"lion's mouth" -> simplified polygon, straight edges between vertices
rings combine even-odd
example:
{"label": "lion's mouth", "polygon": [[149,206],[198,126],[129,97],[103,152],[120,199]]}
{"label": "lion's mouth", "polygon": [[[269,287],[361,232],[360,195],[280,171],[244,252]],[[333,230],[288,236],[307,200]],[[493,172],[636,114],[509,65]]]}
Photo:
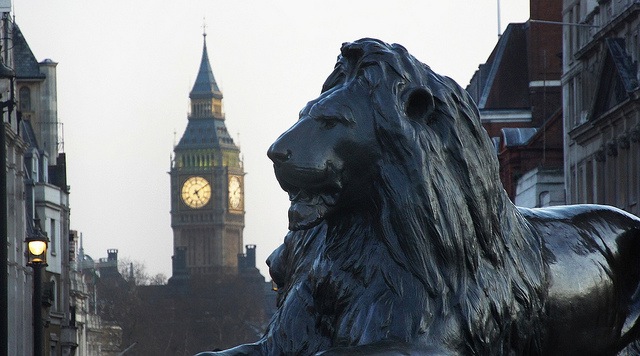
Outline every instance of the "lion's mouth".
{"label": "lion's mouth", "polygon": [[310,228],[320,223],[336,204],[339,196],[339,192],[324,192],[322,193],[300,188],[293,188],[288,190],[289,197],[291,204],[288,214],[289,216],[289,229],[293,231]]}
{"label": "lion's mouth", "polygon": [[311,228],[319,224],[333,209],[336,205],[343,187],[341,169],[330,161],[325,162],[321,169],[311,168],[305,168],[295,165],[288,161],[284,162],[274,161],[274,170],[278,181],[282,189],[288,193],[291,204],[288,212],[289,222],[289,229],[293,231]]}

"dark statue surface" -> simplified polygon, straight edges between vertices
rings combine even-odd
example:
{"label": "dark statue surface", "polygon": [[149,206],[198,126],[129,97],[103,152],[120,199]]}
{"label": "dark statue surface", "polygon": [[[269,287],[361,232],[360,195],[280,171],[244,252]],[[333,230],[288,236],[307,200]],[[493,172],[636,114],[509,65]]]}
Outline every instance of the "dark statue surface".
{"label": "dark statue surface", "polygon": [[497,159],[489,138],[481,125],[477,109],[467,93],[452,80],[436,74],[397,44],[390,45],[374,39],[363,39],[343,45],[335,68],[324,84],[321,95],[304,106],[298,121],[275,141],[269,151],[278,181],[290,197],[289,230],[282,245],[267,259],[271,276],[278,286],[278,308],[264,336],[256,343],[199,355],[561,355],[595,355],[638,354],[640,299],[640,219],[615,208],[593,204],[537,209],[517,208],[510,202],[499,180]]}

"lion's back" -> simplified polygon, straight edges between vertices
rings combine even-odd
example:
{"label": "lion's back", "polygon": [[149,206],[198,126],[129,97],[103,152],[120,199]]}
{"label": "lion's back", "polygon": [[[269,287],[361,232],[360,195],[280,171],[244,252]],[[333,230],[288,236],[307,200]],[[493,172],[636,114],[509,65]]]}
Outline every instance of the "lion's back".
{"label": "lion's back", "polygon": [[[637,323],[635,316],[625,321],[624,311],[629,300],[633,298],[632,294],[638,287],[636,282],[640,277],[640,219],[626,212],[611,206],[585,204],[536,209],[519,208],[519,210],[532,225],[543,242],[543,255],[548,267],[549,285],[547,300],[548,323],[546,344],[556,352],[569,354],[590,353],[607,353],[622,335]],[[623,274],[626,278],[614,278]],[[592,297],[584,298],[584,294]]]}
{"label": "lion's back", "polygon": [[[553,252],[558,252],[567,245],[579,244],[588,250],[595,249],[616,253],[620,244],[627,242],[619,239],[622,235],[632,235],[640,233],[640,218],[620,209],[612,206],[592,204],[580,204],[578,205],[557,206],[542,208],[536,208],[532,209],[519,207],[518,210],[532,226],[547,247]],[[579,247],[573,246],[574,251]]]}

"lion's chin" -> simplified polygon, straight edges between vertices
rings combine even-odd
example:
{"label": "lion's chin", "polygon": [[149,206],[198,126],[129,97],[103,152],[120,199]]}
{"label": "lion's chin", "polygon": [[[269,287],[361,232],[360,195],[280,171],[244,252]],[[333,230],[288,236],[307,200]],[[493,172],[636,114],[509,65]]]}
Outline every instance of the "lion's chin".
{"label": "lion's chin", "polygon": [[338,194],[321,194],[308,197],[303,194],[297,194],[297,196],[291,200],[291,205],[288,212],[289,222],[289,229],[293,231],[299,230],[308,229],[317,225],[322,221],[335,203]]}
{"label": "lion's chin", "polygon": [[327,206],[313,206],[297,203],[292,203],[288,213],[289,219],[289,229],[293,231],[307,229],[318,225],[323,219],[328,210]]}

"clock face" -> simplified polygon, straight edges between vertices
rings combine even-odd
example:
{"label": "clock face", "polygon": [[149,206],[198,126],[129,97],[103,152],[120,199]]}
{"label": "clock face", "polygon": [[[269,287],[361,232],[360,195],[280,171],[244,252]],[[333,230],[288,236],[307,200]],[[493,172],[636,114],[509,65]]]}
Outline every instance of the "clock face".
{"label": "clock face", "polygon": [[186,205],[192,208],[200,208],[207,204],[211,197],[211,186],[205,178],[197,176],[194,176],[187,179],[184,183],[182,187],[181,194],[183,200]]}
{"label": "clock face", "polygon": [[229,199],[229,209],[232,210],[241,211],[243,208],[242,200],[243,196],[242,193],[242,189],[241,178],[238,176],[230,176],[228,185],[229,191],[228,195]]}

